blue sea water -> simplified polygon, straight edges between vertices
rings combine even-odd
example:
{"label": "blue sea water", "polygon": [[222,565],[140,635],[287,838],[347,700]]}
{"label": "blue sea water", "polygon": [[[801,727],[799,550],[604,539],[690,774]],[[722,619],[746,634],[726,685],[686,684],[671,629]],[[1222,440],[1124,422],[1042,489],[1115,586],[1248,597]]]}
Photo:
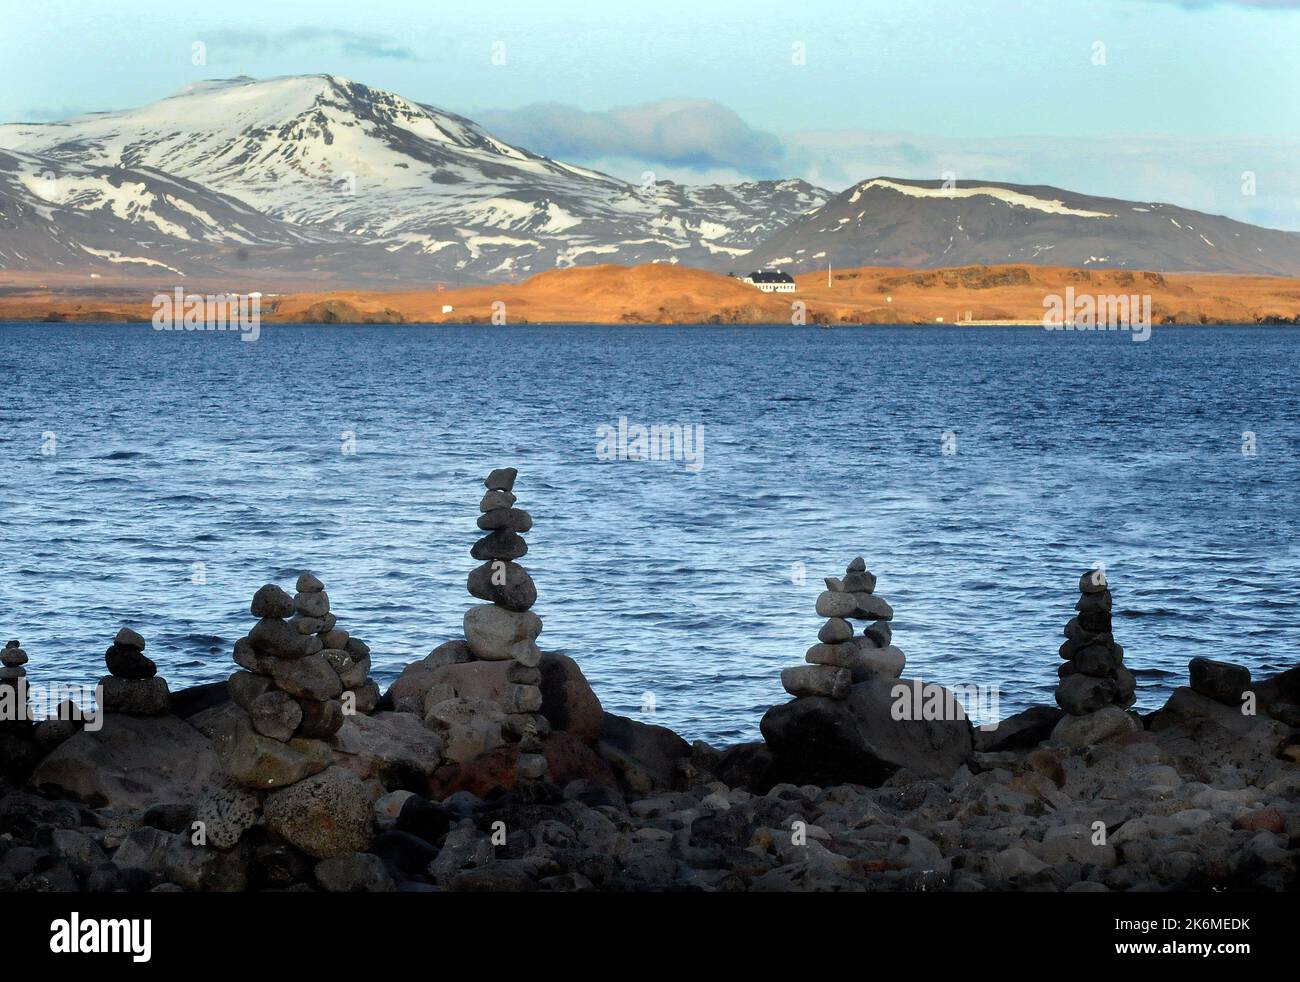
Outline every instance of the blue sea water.
{"label": "blue sea water", "polygon": [[[0,636],[23,640],[33,682],[91,683],[104,673],[102,653],[121,624],[140,629],[173,690],[230,673],[232,644],[254,623],[247,606],[256,587],[314,569],[326,582],[340,626],[369,642],[381,686],[440,642],[460,636],[482,478],[494,466],[517,465],[519,505],[535,517],[526,564],[538,584],[543,648],[570,652],[609,709],[720,744],[756,737],[763,710],[784,699],[779,670],[801,662],[821,623],[812,609],[822,581],[861,554],[895,610],[894,642],[908,654],[908,676],[941,683],[997,685],[1000,715],[1052,699],[1062,627],[1072,615],[1080,571],[1104,562],[1116,600],[1115,632],[1139,681],[1139,709],[1158,707],[1198,654],[1245,663],[1262,676],[1298,663],[1300,332],[1283,328],[1156,328],[1153,338],[1008,328],[892,327],[835,330],[738,327],[451,327],[266,326],[256,344],[232,334],[155,332],[147,325],[0,325]],[[703,463],[598,459],[597,427],[629,423],[703,426]]]}

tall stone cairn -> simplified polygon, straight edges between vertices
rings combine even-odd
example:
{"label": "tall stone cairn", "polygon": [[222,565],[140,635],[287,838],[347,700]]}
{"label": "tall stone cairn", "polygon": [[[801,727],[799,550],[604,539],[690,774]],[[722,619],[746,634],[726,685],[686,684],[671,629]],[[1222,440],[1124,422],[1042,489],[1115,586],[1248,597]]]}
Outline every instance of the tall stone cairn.
{"label": "tall stone cairn", "polygon": [[170,694],[166,681],[157,675],[157,665],[143,653],[146,646],[146,640],[132,629],[124,627],[116,634],[112,645],[105,652],[105,662],[110,674],[100,680],[102,699],[103,712],[150,716],[166,715],[169,710]]}
{"label": "tall stone cairn", "polygon": [[[866,569],[864,560],[859,556],[850,563],[843,578],[825,577],[826,590],[817,597],[816,612],[827,619],[818,633],[818,643],[809,648],[805,655],[806,665],[784,669],[781,676],[785,690],[796,698],[823,697],[839,700],[847,697],[851,685],[874,675],[900,676],[905,664],[905,654],[891,643],[893,610],[889,603],[874,593],[877,577]],[[855,636],[852,620],[869,622],[862,635]]]}
{"label": "tall stone cairn", "polygon": [[477,526],[486,533],[471,548],[471,557],[484,562],[468,575],[467,590],[471,595],[488,603],[471,607],[464,616],[465,639],[475,660],[511,661],[507,674],[509,683],[502,697],[502,709],[506,715],[503,733],[507,739],[518,743],[517,776],[522,781],[543,780],[548,769],[543,742],[550,726],[540,712],[542,704],[540,664],[541,652],[536,643],[543,621],[530,609],[536,601],[536,588],[526,569],[517,562],[529,549],[522,535],[533,527],[530,514],[514,506],[517,500],[513,492],[517,469],[500,467],[487,475]]}
{"label": "tall stone cairn", "polygon": [[1111,705],[1126,709],[1136,703],[1136,679],[1123,663],[1124,649],[1115,641],[1112,631],[1112,598],[1104,571],[1091,569],[1081,576],[1079,584],[1081,597],[1075,606],[1078,615],[1069,621],[1064,630],[1066,640],[1059,649],[1060,657],[1065,660],[1058,670],[1060,681],[1055,694],[1056,702],[1068,714],[1081,717]]}

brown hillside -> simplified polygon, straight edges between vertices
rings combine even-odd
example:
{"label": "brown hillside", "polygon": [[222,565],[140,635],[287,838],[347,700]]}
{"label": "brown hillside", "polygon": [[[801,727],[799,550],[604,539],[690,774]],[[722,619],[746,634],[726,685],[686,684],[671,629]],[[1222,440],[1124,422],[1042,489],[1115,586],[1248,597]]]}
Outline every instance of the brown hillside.
{"label": "brown hillside", "polygon": [[[675,323],[791,323],[795,300],[804,305],[808,324],[921,323],[976,321],[1041,323],[1045,297],[1073,287],[1077,294],[1151,294],[1154,323],[1250,323],[1300,320],[1300,280],[1273,277],[1167,273],[1010,265],[918,270],[867,267],[834,271],[829,286],[825,272],[798,275],[795,295],[769,295],[728,276],[661,263],[631,267],[605,265],[547,271],[517,284],[393,293],[350,291],[267,294],[263,302],[264,322],[409,323],[489,323],[496,303],[503,302],[507,323]],[[70,291],[13,286],[0,294],[0,320],[149,320],[151,295],[120,289]]]}

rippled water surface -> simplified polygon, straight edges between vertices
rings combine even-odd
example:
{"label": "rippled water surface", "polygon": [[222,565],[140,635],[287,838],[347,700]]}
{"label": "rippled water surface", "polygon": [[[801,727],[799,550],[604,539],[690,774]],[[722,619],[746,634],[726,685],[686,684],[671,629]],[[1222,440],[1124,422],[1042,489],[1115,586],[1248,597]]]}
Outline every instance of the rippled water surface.
{"label": "rippled water surface", "polygon": [[[896,612],[894,641],[908,654],[908,675],[945,683],[997,683],[1001,714],[1051,699],[1062,627],[1072,614],[1080,570],[1104,561],[1116,596],[1116,634],[1139,681],[1139,709],[1158,706],[1196,654],[1242,661],[1262,675],[1297,663],[1299,332],[1283,329],[1163,329],[1145,344],[1121,334],[1057,334],[1025,329],[896,328],[856,329],[600,327],[435,328],[268,326],[257,344],[230,334],[162,334],[146,326],[0,325],[0,634],[23,640],[33,681],[91,682],[103,673],[102,652],[121,623],[139,628],[173,689],[227,676],[233,643],[253,624],[247,604],[257,586],[313,569],[326,581],[341,626],[370,642],[381,686],[438,643],[459,636],[482,477],[494,466],[518,466],[517,495],[536,520],[525,562],[538,584],[543,646],[577,658],[609,710],[669,725],[686,736],[722,743],[756,737],[762,711],[783,698],[779,669],[800,663],[820,624],[812,608],[822,580],[862,554]],[[703,424],[704,465],[696,474],[681,463],[597,460],[595,428],[623,417],[635,423]],[[1257,454],[1243,455],[1243,431],[1255,434]],[[944,454],[943,433],[956,433],[955,453]]]}

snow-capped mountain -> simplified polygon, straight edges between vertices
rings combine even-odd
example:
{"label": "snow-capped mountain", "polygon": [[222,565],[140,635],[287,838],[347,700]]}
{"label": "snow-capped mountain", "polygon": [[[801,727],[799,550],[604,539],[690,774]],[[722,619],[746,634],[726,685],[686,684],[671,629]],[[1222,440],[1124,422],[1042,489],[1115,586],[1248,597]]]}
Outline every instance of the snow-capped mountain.
{"label": "snow-capped mountain", "polygon": [[796,219],[768,239],[747,258],[757,266],[783,267],[796,271],[827,267],[889,266],[926,267],[1010,263],[1103,268],[1138,268],[1165,271],[1300,275],[1300,234],[1271,230],[1166,204],[1095,197],[1048,187],[969,181],[950,182],[873,178],[850,187],[816,211]]}
{"label": "snow-capped mountain", "polygon": [[244,78],[198,83],[149,106],[50,123],[0,125],[0,272],[144,274],[224,279],[255,276],[390,288],[512,280],[554,268],[586,264],[668,262],[715,270],[785,267],[797,271],[836,265],[936,266],[1025,262],[1048,265],[1300,275],[1300,237],[1168,205],[1092,197],[1047,187],[874,178],[834,196],[799,179],[690,187],[665,181],[641,186],[511,146],[461,116],[338,77],[312,74],[261,80]]}
{"label": "snow-capped mountain", "polygon": [[210,265],[222,255],[235,262],[256,253],[304,247],[329,238],[279,222],[242,203],[189,182],[146,168],[135,169],[74,163],[0,149],[0,270],[44,269],[73,271],[120,266],[178,272],[178,264],[211,272]]}
{"label": "snow-capped mountain", "polygon": [[46,275],[146,275],[153,279],[195,276],[210,280],[225,280],[246,275],[285,277],[289,281],[313,278],[347,280],[351,273],[398,281],[424,276],[423,264],[393,255],[382,245],[322,227],[292,224],[269,216],[236,199],[147,167],[129,168],[90,165],[0,149],[0,276],[7,272],[36,272]]}
{"label": "snow-capped mountain", "polygon": [[[643,187],[507,145],[463,117],[334,76],[312,75],[261,80],[244,78],[201,83],[140,109],[88,115],[57,123],[0,125],[0,142],[19,187],[0,186],[17,206],[50,222],[111,220],[120,254],[177,249],[175,267],[221,265],[224,246],[285,246],[280,265],[297,259],[302,248],[350,251],[353,244],[371,246],[345,264],[350,278],[431,277],[468,280],[505,279],[574,264],[668,262],[723,268],[798,215],[821,206],[829,194],[802,181],[759,182],[734,186],[686,187],[664,182]],[[63,175],[46,187],[30,178],[32,166]],[[263,217],[256,234],[241,217],[245,212]],[[167,179],[184,193],[154,187]],[[65,228],[62,238],[66,247],[78,232]]]}

